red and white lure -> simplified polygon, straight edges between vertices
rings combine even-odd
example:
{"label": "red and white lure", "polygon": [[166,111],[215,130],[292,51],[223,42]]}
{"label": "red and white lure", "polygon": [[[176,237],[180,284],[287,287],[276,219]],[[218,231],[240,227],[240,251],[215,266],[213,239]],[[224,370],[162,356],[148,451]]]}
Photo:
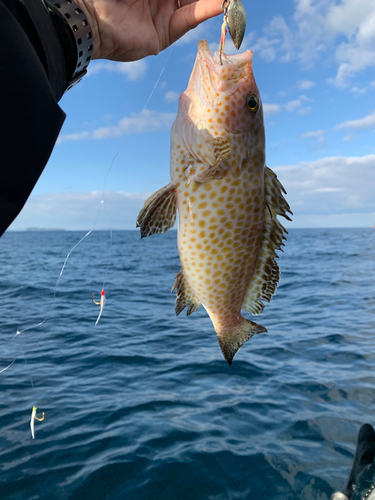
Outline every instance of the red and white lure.
{"label": "red and white lure", "polygon": [[34,428],[35,420],[41,421],[44,420],[44,411],[42,414],[42,418],[39,418],[36,416],[37,408],[36,406],[33,406],[31,417],[30,426],[31,430],[32,438],[35,439],[35,432]]}
{"label": "red and white lure", "polygon": [[95,326],[97,325],[102,314],[103,309],[105,304],[106,299],[105,297],[105,293],[104,289],[102,289],[101,294],[101,298],[100,302],[95,301],[94,298],[94,294],[92,294],[92,300],[95,304],[100,305],[100,309],[98,317],[96,321]]}

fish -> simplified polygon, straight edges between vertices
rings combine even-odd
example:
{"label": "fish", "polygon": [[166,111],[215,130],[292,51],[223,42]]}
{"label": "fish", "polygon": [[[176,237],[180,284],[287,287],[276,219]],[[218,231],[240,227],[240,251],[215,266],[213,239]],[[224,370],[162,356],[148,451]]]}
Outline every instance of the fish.
{"label": "fish", "polygon": [[186,307],[188,316],[203,305],[213,324],[225,360],[231,365],[235,354],[243,344],[256,334],[267,332],[266,328],[242,316],[241,309],[254,315],[259,314],[275,292],[279,278],[276,250],[281,249],[287,232],[276,217],[280,215],[289,220],[290,208],[284,197],[285,191],[274,172],[265,165],[265,134],[262,101],[252,70],[252,50],[232,56],[216,51],[212,56],[207,41],[201,40],[198,44],[198,51],[187,89],[181,94],[176,119],[171,129],[170,182],[147,199],[137,218],[142,238],[169,230],[174,226],[178,211],[178,248],[182,270],[176,275],[172,291],[176,290],[175,310],[177,315]]}
{"label": "fish", "polygon": [[331,495],[331,500],[375,500],[375,466],[374,462],[375,454],[375,433],[374,428],[367,423],[362,425],[358,433],[357,443],[355,455],[352,467],[347,484],[343,492],[336,492]]}

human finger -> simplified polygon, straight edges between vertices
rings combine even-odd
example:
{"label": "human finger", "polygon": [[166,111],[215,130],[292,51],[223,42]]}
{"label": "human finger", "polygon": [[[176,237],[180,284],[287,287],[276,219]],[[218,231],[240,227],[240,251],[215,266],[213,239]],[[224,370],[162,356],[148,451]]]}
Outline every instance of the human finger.
{"label": "human finger", "polygon": [[218,15],[222,13],[222,0],[200,0],[196,1],[192,0],[180,0],[180,8],[175,11],[171,19],[170,30],[170,43],[173,43],[181,37],[187,32],[195,27],[202,22]]}

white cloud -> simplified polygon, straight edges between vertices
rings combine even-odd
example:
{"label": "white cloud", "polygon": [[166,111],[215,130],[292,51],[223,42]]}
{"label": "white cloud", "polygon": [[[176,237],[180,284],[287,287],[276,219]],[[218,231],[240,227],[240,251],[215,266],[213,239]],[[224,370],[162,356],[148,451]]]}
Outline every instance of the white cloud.
{"label": "white cloud", "polygon": [[343,88],[348,86],[352,78],[365,69],[375,65],[375,2],[371,0],[343,0],[338,4],[333,0],[296,0],[293,18],[287,23],[282,16],[275,16],[264,29],[264,36],[258,35],[252,49],[257,51],[264,60],[271,61],[278,59],[283,62],[287,62],[298,59],[305,65],[310,65],[319,58],[333,56],[338,66],[336,76],[328,81],[336,86]]}
{"label": "white cloud", "polygon": [[301,115],[301,116],[305,116],[306,115],[311,111],[312,107],[311,106],[307,106],[309,107],[302,108],[297,111],[297,113]]}
{"label": "white cloud", "polygon": [[263,59],[268,62],[271,62],[275,60],[277,55],[278,41],[277,39],[271,40],[266,37],[259,37],[254,45],[253,43],[251,50],[258,54]]}
{"label": "white cloud", "polygon": [[325,188],[319,188],[315,190],[315,192],[322,193],[338,192],[345,191],[345,188],[341,187],[327,187]]}
{"label": "white cloud", "polygon": [[360,88],[358,87],[352,87],[351,92],[353,92],[355,94],[365,94],[367,90],[367,88],[365,87]]}
{"label": "white cloud", "polygon": [[264,114],[267,118],[281,113],[284,109],[285,110],[290,113],[296,112],[301,115],[305,115],[310,112],[312,108],[309,106],[302,107],[306,101],[311,102],[311,99],[301,94],[298,99],[289,101],[285,105],[263,103]]}
{"label": "white cloud", "polygon": [[355,136],[353,135],[346,135],[348,136],[344,136],[343,139],[344,142],[348,143],[352,142],[355,138]]}
{"label": "white cloud", "polygon": [[348,129],[367,130],[372,128],[375,127],[375,110],[371,114],[359,119],[346,121],[334,127],[334,129]]}
{"label": "white cloud", "polygon": [[104,193],[104,200],[105,210],[101,208],[102,192],[95,191],[93,192],[68,192],[39,195],[31,195],[20,214],[11,226],[11,230],[22,230],[30,227],[81,230],[89,230],[93,228],[99,211],[98,221],[94,229],[109,230],[110,226],[114,229],[134,229],[136,225],[136,219],[144,201],[151,193],[128,193],[120,191],[108,191]]}
{"label": "white cloud", "polygon": [[323,215],[303,215],[295,214],[291,223],[286,221],[283,225],[288,228],[305,228],[309,227],[326,228],[339,227],[343,228],[362,227],[370,227],[374,224],[375,218],[375,212],[369,212],[367,213],[360,212],[356,213],[347,213]]}
{"label": "white cloud", "polygon": [[291,113],[292,112],[296,111],[302,104],[301,100],[295,100],[293,101],[289,101],[289,102],[285,104],[285,107],[286,111]]}
{"label": "white cloud", "polygon": [[174,102],[178,100],[179,99],[179,95],[177,92],[173,91],[167,91],[164,96],[164,99],[168,102]]}
{"label": "white cloud", "polygon": [[76,141],[80,140],[89,139],[91,134],[87,131],[83,131],[83,132],[74,133],[70,134],[64,134],[60,135],[57,141],[57,144],[67,141]]}
{"label": "white cloud", "polygon": [[315,152],[315,153],[319,151],[321,152],[327,145],[326,132],[325,130],[314,130],[300,135],[301,140],[302,139],[311,139],[311,141],[308,141],[307,149],[310,151]]}
{"label": "white cloud", "polygon": [[88,75],[94,75],[99,73],[103,71],[119,73],[126,76],[128,79],[133,81],[142,78],[146,74],[147,66],[146,60],[142,59],[142,60],[127,62],[102,61],[98,62],[94,61],[89,65],[88,70]]}
{"label": "white cloud", "polygon": [[309,146],[309,150],[315,151],[324,149],[325,148],[327,143],[325,135],[326,131],[324,130],[318,130],[316,131],[311,131],[303,133],[300,137],[302,138],[313,139],[315,143],[315,147],[311,148]]}
{"label": "white cloud", "polygon": [[313,101],[302,94],[297,100],[290,101],[284,105],[287,112],[291,113],[296,111],[300,114],[302,115],[306,115],[311,109],[311,107],[306,107],[302,108],[304,102],[309,101]]}
{"label": "white cloud", "polygon": [[116,125],[98,128],[90,132],[86,131],[72,134],[63,134],[59,136],[57,143],[60,144],[66,141],[73,140],[93,139],[91,140],[119,137],[128,134],[137,134],[161,131],[170,128],[176,116],[175,113],[170,113],[158,112],[146,109],[138,114],[133,114],[129,117],[122,118]]}
{"label": "white cloud", "polygon": [[316,86],[316,83],[312,81],[308,80],[301,80],[297,82],[297,87],[302,90],[307,90],[312,88]]}
{"label": "white cloud", "polygon": [[316,138],[321,136],[325,134],[325,130],[317,130],[319,131],[314,131],[306,132],[301,135],[301,137],[306,138]]}
{"label": "white cloud", "polygon": [[[373,195],[375,186],[375,154],[359,157],[327,157],[314,161],[282,166],[273,168],[288,193],[286,197],[294,214],[292,224],[285,224],[290,227],[322,226],[331,227],[369,226],[375,223],[375,199]],[[39,195],[31,195],[20,215],[12,225],[10,229],[19,230],[30,227],[87,230],[93,228],[102,201],[102,191],[72,193],[68,192]],[[108,213],[112,229],[135,229],[136,219],[144,201],[151,193],[128,193],[121,191],[107,191],[104,195],[105,210],[100,210],[96,229],[109,230]]]}
{"label": "white cloud", "polygon": [[375,211],[375,198],[373,194],[375,189],[375,154],[359,157],[325,157],[315,161],[303,162],[293,165],[280,166],[273,169],[284,186],[288,193],[287,199],[293,212],[297,215],[319,215],[353,213],[367,213]]}
{"label": "white cloud", "polygon": [[[255,53],[259,53],[260,57],[269,62],[275,60],[277,56],[284,62],[288,62],[292,59],[293,43],[293,34],[282,16],[275,16],[264,30],[265,36],[257,37],[255,42],[251,44],[251,48]],[[255,33],[250,33],[249,38],[245,37],[245,45],[247,46],[254,38]]]}
{"label": "white cloud", "polygon": [[276,115],[280,113],[282,109],[280,105],[276,104],[270,104],[264,103],[263,106],[264,116],[268,118],[269,117]]}

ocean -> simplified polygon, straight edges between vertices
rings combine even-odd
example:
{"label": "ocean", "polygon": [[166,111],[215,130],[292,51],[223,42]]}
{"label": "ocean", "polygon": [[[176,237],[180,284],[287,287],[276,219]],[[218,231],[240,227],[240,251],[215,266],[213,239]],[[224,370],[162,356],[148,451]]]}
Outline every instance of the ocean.
{"label": "ocean", "polygon": [[[169,292],[180,267],[174,231],[141,240],[137,231],[114,231],[112,245],[108,231],[94,231],[71,253],[54,296],[55,285],[67,254],[85,232],[8,232],[0,239],[0,370],[17,360],[0,375],[0,498],[7,500],[82,500],[215,500],[260,499],[265,500],[328,499],[333,491],[344,487],[352,464],[358,430],[365,421],[375,426],[375,229],[291,229],[279,262],[282,277],[276,294],[256,321],[269,330],[246,343],[236,356],[231,367],[223,359],[212,324],[203,307],[189,317],[174,312],[175,295]],[[90,298],[99,299],[104,280],[107,301],[98,325],[94,326],[100,309]],[[35,423],[35,440],[30,437],[30,418],[33,405],[45,419]]]}

